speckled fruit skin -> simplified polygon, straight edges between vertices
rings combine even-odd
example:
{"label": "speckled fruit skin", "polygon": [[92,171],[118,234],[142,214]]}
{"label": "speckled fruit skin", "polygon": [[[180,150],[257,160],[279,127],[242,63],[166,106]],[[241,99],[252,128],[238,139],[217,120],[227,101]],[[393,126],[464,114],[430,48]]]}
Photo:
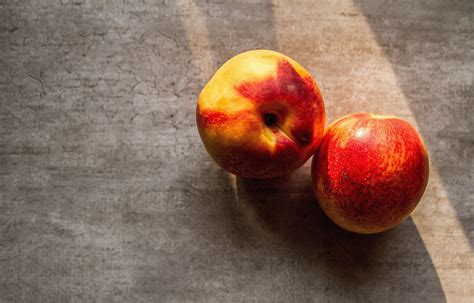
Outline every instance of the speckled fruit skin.
{"label": "speckled fruit skin", "polygon": [[397,225],[412,212],[420,200],[426,187],[429,175],[429,161],[427,151],[421,138],[411,124],[404,120],[393,116],[381,116],[365,113],[358,113],[345,116],[332,123],[326,131],[317,154],[313,157],[312,176],[316,196],[325,214],[341,227],[347,230],[360,233],[375,233],[385,231]]}
{"label": "speckled fruit skin", "polygon": [[[316,150],[324,133],[325,113],[323,101],[318,87],[308,71],[292,59],[280,53],[267,50],[253,50],[235,56],[220,67],[204,88],[199,96],[196,114],[197,124],[201,138],[209,154],[222,168],[236,175],[249,178],[268,178],[285,174],[301,166]],[[272,114],[276,122],[272,125],[267,124],[264,117],[268,114]]]}

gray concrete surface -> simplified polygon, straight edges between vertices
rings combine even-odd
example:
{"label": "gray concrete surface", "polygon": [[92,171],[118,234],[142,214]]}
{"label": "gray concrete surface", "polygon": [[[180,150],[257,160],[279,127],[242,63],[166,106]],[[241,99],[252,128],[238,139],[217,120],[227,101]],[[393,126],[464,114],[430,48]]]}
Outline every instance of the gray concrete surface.
{"label": "gray concrete surface", "polygon": [[[472,1],[330,1],[324,2],[302,1],[136,1],[2,1],[0,10],[0,302],[243,302],[469,302],[474,296],[474,190],[474,99],[474,6]],[[378,235],[364,236],[348,233],[336,227],[320,212],[311,190],[308,164],[289,176],[272,180],[244,180],[227,174],[214,164],[203,148],[196,130],[194,112],[198,93],[216,68],[232,55],[253,48],[270,48],[292,56],[311,71],[321,86],[329,121],[356,110],[399,115],[415,123],[425,139],[430,150],[432,171],[427,192],[414,214],[396,229]]]}

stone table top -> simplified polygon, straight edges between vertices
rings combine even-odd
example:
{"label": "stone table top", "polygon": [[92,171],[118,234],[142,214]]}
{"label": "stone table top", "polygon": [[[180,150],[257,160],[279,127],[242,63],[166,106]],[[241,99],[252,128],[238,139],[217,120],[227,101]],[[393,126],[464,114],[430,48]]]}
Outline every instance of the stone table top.
{"label": "stone table top", "polygon": [[[11,1],[0,1],[0,299],[4,302],[310,302],[471,302],[474,297],[474,89],[474,1],[417,1],[391,2],[346,0],[317,2],[311,1],[113,1],[85,0]],[[256,48],[274,49],[293,57],[311,72],[319,84],[326,103],[328,123],[342,115],[359,111],[398,115],[414,123],[426,141],[431,157],[431,177],[425,195],[414,213],[399,227],[381,234],[366,236],[344,232],[323,215],[312,193],[308,163],[289,176],[271,180],[244,180],[224,172],[210,159],[201,142],[195,124],[195,110],[198,93],[218,66],[237,53]]]}

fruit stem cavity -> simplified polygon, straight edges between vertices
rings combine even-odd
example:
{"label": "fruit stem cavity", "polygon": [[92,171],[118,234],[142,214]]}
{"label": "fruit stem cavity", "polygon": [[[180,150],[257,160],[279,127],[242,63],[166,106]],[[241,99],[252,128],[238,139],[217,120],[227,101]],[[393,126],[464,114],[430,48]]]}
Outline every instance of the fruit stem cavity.
{"label": "fruit stem cavity", "polygon": [[272,126],[276,124],[277,120],[277,118],[275,114],[271,113],[268,113],[264,114],[264,121],[267,126]]}

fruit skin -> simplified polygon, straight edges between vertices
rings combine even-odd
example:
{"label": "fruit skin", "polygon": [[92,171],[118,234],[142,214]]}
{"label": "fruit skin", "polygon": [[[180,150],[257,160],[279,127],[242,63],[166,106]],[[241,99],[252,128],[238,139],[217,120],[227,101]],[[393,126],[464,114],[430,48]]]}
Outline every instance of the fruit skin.
{"label": "fruit skin", "polygon": [[427,151],[421,138],[415,129],[405,120],[392,116],[381,116],[365,113],[358,113],[345,116],[332,123],[326,131],[317,154],[313,157],[312,176],[315,193],[321,207],[328,217],[341,227],[350,231],[367,234],[381,232],[394,227],[410,214],[419,202],[426,187],[429,175],[429,161]]}
{"label": "fruit skin", "polygon": [[[238,176],[250,178],[268,178],[285,174],[303,165],[316,150],[324,133],[325,119],[325,111],[323,101],[318,87],[308,71],[292,59],[280,53],[268,50],[252,50],[233,57],[220,67],[204,88],[199,96],[196,114],[197,124],[201,138],[209,154],[222,168]],[[264,114],[273,114],[277,124],[269,126],[265,123]]]}

